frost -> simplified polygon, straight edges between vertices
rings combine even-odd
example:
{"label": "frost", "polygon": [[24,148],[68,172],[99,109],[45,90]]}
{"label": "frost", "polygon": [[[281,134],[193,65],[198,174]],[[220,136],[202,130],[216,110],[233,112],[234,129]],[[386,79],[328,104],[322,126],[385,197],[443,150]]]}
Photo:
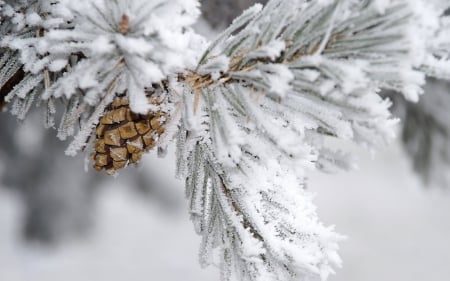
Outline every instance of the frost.
{"label": "frost", "polygon": [[[180,173],[186,177],[186,189],[191,208],[191,216],[197,231],[202,237],[201,261],[204,265],[219,264],[225,281],[235,276],[241,280],[325,280],[341,262],[337,252],[340,236],[318,222],[310,195],[302,190],[307,170],[316,168],[325,172],[353,169],[352,157],[343,149],[333,149],[327,146],[327,139],[338,139],[356,143],[371,150],[389,143],[395,136],[397,119],[391,116],[389,109],[392,103],[379,95],[381,89],[397,90],[410,100],[417,100],[422,93],[426,75],[431,73],[443,75],[448,68],[448,41],[445,35],[434,36],[445,32],[438,20],[440,14],[421,1],[392,0],[354,1],[309,1],[271,0],[262,11],[257,7],[244,13],[207,48],[197,68],[199,77],[194,75],[190,81],[198,81],[186,89],[191,95],[183,97],[182,127],[178,139],[178,160]],[[423,4],[425,17],[421,15],[418,7]],[[221,260],[211,262],[218,254]]]}
{"label": "frost", "polygon": [[[158,141],[162,151],[174,135],[177,140],[177,171],[185,180],[190,213],[195,229],[202,239],[200,261],[204,266],[214,264],[220,266],[224,281],[237,277],[246,281],[325,280],[341,263],[337,250],[342,237],[319,222],[311,195],[304,190],[308,170],[317,169],[328,173],[353,168],[352,156],[343,148],[331,148],[328,141],[351,142],[373,150],[390,142],[395,136],[397,120],[390,113],[391,101],[380,96],[382,90],[400,91],[406,99],[416,102],[422,95],[427,76],[450,79],[450,25],[448,1],[359,0],[270,0],[265,7],[257,4],[245,11],[207,47],[203,38],[195,34],[190,27],[199,15],[198,0],[92,0],[26,1],[0,1],[1,34],[0,83],[2,89],[13,77],[19,80],[6,96],[13,114],[23,119],[35,99],[46,107],[46,125],[54,127],[57,106],[61,102],[66,106],[57,132],[61,139],[74,136],[66,152],[73,156],[88,145],[89,139],[108,105],[119,95],[128,95],[131,111],[144,114],[160,110],[168,113],[166,132]],[[448,139],[439,130],[447,120],[441,107],[448,100],[440,93],[418,105],[422,112],[433,113],[431,119],[411,111],[412,120],[430,125],[430,132],[438,136],[434,144],[444,153],[443,158],[434,150],[427,151],[433,159],[449,158],[444,148]],[[411,142],[407,148],[414,153],[420,153],[429,143]],[[166,98],[160,105],[150,104],[147,97],[152,94]]]}
{"label": "frost", "polygon": [[49,63],[48,69],[53,72],[58,72],[64,69],[67,65],[67,61],[65,60],[57,60],[57,59]]}
{"label": "frost", "polygon": [[42,24],[42,18],[36,13],[32,13],[28,15],[27,14],[26,20],[27,24],[33,26],[37,26],[41,24]]}
{"label": "frost", "polygon": [[215,79],[212,80],[217,80],[221,73],[225,72],[229,70],[229,61],[228,57],[222,55],[208,61],[206,64],[202,65],[200,69],[198,69],[198,73],[204,75],[211,74],[215,75]]}
{"label": "frost", "polygon": [[274,60],[279,57],[281,53],[285,48],[285,42],[281,40],[277,39],[271,42],[270,42],[266,45],[262,46],[262,47],[251,52],[247,55],[247,59],[264,58],[268,58],[273,61]]}
{"label": "frost", "polygon": [[376,0],[372,2],[375,8],[380,14],[384,14],[387,8],[389,8],[389,5],[391,5],[391,0]]}
{"label": "frost", "polygon": [[[199,38],[189,29],[189,25],[194,23],[199,13],[197,1],[192,0],[188,1],[175,0],[167,1],[154,0],[150,1],[118,1],[111,3],[105,0],[85,0],[76,2],[65,0],[61,0],[52,8],[57,16],[71,22],[71,26],[61,26],[56,29],[49,30],[44,36],[33,39],[27,53],[23,52],[22,61],[26,68],[32,70],[35,74],[47,68],[51,71],[60,71],[73,55],[82,54],[81,62],[85,62],[82,72],[74,71],[64,74],[73,78],[66,77],[65,82],[72,81],[64,86],[55,86],[52,95],[57,97],[63,95],[69,97],[78,89],[91,93],[89,103],[96,100],[96,96],[102,95],[103,88],[101,83],[86,83],[84,76],[85,71],[92,74],[94,80],[100,81],[117,71],[115,80],[128,86],[132,84],[137,91],[130,97],[132,101],[132,110],[141,113],[146,113],[149,108],[144,105],[145,93],[144,89],[179,71],[193,66],[196,61],[196,55],[198,51],[191,48]],[[24,45],[30,43],[20,39],[14,39],[8,45],[14,48],[22,49]]]}
{"label": "frost", "polygon": [[294,80],[294,76],[287,66],[279,64],[272,64],[274,65],[261,66],[260,69],[265,71],[266,75],[264,75],[266,79],[266,83],[270,86],[269,92],[273,93],[282,98],[292,89],[290,83]]}

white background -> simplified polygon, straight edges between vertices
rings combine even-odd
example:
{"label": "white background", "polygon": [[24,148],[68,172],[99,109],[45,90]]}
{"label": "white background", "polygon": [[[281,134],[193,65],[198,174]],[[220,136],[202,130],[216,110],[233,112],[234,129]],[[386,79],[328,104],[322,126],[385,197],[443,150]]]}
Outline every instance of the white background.
{"label": "white background", "polygon": [[[421,188],[399,145],[394,145],[373,157],[362,149],[353,151],[359,156],[360,170],[336,175],[311,174],[309,181],[309,189],[317,194],[315,201],[321,219],[326,225],[335,224],[337,231],[348,236],[340,251],[345,266],[328,280],[333,281],[450,281],[450,193],[441,190]],[[105,185],[95,214],[97,223],[89,237],[68,243],[53,249],[47,249],[38,247],[28,248],[18,242],[18,224],[21,213],[21,207],[15,196],[5,191],[0,191],[0,281],[145,281],[153,280],[176,281],[205,281],[220,280],[216,268],[201,269],[197,261],[199,240],[194,231],[183,206],[173,214],[162,211],[156,203],[139,197],[127,190],[127,186],[117,181],[112,180]],[[141,169],[154,169],[165,178],[170,179],[169,187],[182,205],[183,201],[183,184],[173,179],[173,162],[170,158],[162,160],[149,156]]]}

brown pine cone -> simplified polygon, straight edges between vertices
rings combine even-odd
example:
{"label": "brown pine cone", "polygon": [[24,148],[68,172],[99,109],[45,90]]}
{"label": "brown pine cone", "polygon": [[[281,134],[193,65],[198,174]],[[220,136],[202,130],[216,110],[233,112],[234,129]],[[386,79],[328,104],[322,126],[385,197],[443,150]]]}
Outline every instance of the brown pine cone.
{"label": "brown pine cone", "polygon": [[[150,112],[146,115],[136,114],[130,110],[128,98],[124,97],[118,97],[107,108],[96,129],[96,138],[93,144],[94,152],[90,155],[94,162],[94,169],[98,171],[104,170],[110,175],[132,163],[139,163],[143,153],[152,149],[155,145],[159,137],[164,131],[164,124],[167,117],[166,113],[160,112]],[[149,98],[149,102],[156,104],[160,103],[154,98]]]}

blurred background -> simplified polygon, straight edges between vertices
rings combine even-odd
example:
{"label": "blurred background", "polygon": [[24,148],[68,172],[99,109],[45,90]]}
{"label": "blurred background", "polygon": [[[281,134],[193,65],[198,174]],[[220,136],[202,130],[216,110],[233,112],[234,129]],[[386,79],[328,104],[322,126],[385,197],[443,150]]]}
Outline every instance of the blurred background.
{"label": "blurred background", "polygon": [[[115,178],[84,170],[86,154],[74,159],[63,154],[67,143],[57,140],[55,131],[42,129],[42,111],[36,108],[23,124],[6,112],[0,114],[0,252],[0,281],[68,281],[75,280],[120,281],[131,280],[204,281],[219,280],[218,270],[214,268],[201,269],[197,261],[199,240],[188,217],[182,182],[174,179],[175,167],[172,150],[165,159],[160,159],[152,154],[147,156],[139,167],[128,169]],[[450,179],[450,86],[442,81],[429,81],[428,93],[419,104],[409,104],[397,94],[384,93],[395,101],[393,112],[403,120],[403,126],[399,126],[399,141],[375,154],[363,149],[354,147],[350,148],[358,158],[359,168],[354,171],[332,175],[310,173],[308,189],[317,194],[315,200],[320,218],[326,225],[335,224],[338,232],[348,236],[341,249],[344,265],[330,281],[399,281],[441,281],[450,280]],[[229,24],[232,19],[255,1],[247,0],[204,0],[203,5],[204,17],[196,27],[203,35],[212,36]]]}

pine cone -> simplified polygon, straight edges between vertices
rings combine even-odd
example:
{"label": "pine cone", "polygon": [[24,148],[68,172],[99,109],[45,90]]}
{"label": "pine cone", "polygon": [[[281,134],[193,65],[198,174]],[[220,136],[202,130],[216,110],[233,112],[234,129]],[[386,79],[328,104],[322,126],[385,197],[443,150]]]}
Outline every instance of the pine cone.
{"label": "pine cone", "polygon": [[[156,112],[150,112],[146,115],[136,114],[130,110],[128,98],[124,97],[118,97],[107,108],[96,129],[96,139],[93,145],[94,152],[90,155],[94,162],[94,169],[98,171],[104,170],[111,175],[117,171],[125,167],[130,163],[139,163],[143,153],[152,149],[155,145],[159,137],[164,131],[164,124],[167,117],[166,113],[160,111]],[[162,102],[156,98],[149,98],[149,102],[153,104],[159,104]]]}

